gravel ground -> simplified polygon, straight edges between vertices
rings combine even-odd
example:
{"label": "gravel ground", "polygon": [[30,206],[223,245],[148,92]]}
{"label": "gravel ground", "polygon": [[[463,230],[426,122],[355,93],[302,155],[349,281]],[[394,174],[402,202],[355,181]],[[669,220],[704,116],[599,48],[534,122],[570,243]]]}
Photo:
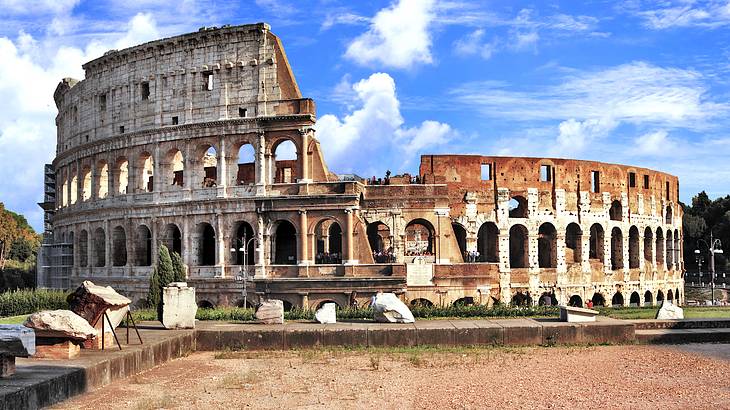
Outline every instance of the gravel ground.
{"label": "gravel ground", "polygon": [[371,350],[335,350],[284,352],[247,352],[197,353],[55,406],[59,409],[252,408],[273,409],[296,408],[376,408],[381,409],[508,408],[730,408],[730,385],[727,381],[727,371],[730,366],[730,344],[711,345],[657,346],[629,346],[494,348]]}

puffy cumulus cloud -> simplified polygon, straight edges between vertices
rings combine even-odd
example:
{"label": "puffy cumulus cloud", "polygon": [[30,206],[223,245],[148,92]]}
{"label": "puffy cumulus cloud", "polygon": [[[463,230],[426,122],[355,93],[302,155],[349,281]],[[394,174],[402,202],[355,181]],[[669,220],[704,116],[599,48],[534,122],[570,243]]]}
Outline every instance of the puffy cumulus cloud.
{"label": "puffy cumulus cloud", "polygon": [[372,19],[368,31],[355,38],[348,46],[345,55],[349,59],[361,65],[372,65],[377,64],[387,67],[403,69],[410,68],[418,63],[431,64],[433,60],[431,53],[432,40],[429,28],[435,17],[434,8],[435,0],[399,0],[399,2],[379,11]]}
{"label": "puffy cumulus cloud", "polygon": [[588,143],[597,139],[605,136],[616,127],[617,123],[613,120],[609,118],[591,119],[580,121],[571,118],[571,119],[561,122],[558,126],[558,135],[556,140],[557,144],[555,148],[555,153],[573,153],[582,151]]}
{"label": "puffy cumulus cloud", "polygon": [[145,42],[158,36],[152,16],[140,14],[130,20],[126,31],[119,34],[116,39],[107,36],[104,41],[92,40],[83,48],[58,46],[56,38],[37,39],[22,31],[15,40],[0,36],[0,99],[3,103],[3,108],[0,112],[0,175],[4,176],[0,184],[0,199],[8,208],[25,214],[36,229],[42,228],[42,213],[35,203],[42,199],[43,164],[53,160],[56,141],[55,116],[57,112],[53,97],[53,93],[59,81],[65,77],[83,78],[82,64],[101,55],[107,49],[124,47],[136,42]]}
{"label": "puffy cumulus cloud", "polygon": [[387,167],[402,168],[423,149],[436,147],[450,141],[457,133],[448,124],[427,120],[415,127],[404,127],[405,122],[400,111],[400,103],[397,97],[395,80],[387,73],[376,73],[352,85],[356,108],[341,119],[334,115],[328,114],[320,117],[316,125],[317,137],[322,144],[327,159],[335,172],[354,172]]}
{"label": "puffy cumulus cloud", "polygon": [[662,157],[673,156],[676,152],[676,142],[669,138],[669,133],[665,130],[659,130],[639,136],[634,142],[636,146],[636,154],[640,155],[649,156]]}

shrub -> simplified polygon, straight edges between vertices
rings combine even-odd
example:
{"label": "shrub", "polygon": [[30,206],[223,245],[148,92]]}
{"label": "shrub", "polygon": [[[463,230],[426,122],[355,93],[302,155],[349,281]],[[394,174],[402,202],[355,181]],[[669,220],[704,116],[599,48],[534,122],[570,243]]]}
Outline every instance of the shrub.
{"label": "shrub", "polygon": [[68,309],[68,305],[66,301],[67,293],[62,291],[48,290],[16,290],[0,293],[0,317],[12,316],[28,314],[43,310]]}

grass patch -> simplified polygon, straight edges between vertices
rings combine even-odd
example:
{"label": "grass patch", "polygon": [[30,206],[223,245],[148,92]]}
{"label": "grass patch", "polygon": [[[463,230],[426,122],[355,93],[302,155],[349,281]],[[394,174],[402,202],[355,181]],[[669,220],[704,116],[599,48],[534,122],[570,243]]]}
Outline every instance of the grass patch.
{"label": "grass patch", "polygon": [[[628,320],[643,319],[654,319],[660,307],[623,307],[621,308],[598,308],[602,315],[618,319]],[[683,306],[684,316],[688,319],[715,318],[730,318],[730,307],[716,306],[700,306],[696,307],[692,306]]]}
{"label": "grass patch", "polygon": [[8,317],[0,318],[0,324],[21,324],[25,321],[28,316],[29,315],[22,315]]}

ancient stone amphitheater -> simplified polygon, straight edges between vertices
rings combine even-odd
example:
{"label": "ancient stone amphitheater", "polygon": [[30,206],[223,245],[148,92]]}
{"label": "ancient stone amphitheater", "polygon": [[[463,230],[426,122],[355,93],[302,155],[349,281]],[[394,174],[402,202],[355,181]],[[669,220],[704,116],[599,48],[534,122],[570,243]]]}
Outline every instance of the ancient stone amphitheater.
{"label": "ancient stone amphitheater", "polygon": [[394,291],[411,303],[443,305],[455,303],[543,303],[625,305],[655,304],[664,298],[683,302],[682,209],[678,204],[678,178],[667,174],[637,167],[565,159],[448,155],[422,155],[419,172],[377,180],[338,176],[327,168],[315,130],[315,102],[302,96],[281,43],[266,24],[210,28],[109,53],[84,65],[85,80],[63,79],[53,94],[58,108],[57,155],[52,165],[56,188],[49,236],[43,251],[61,247],[69,252],[65,263],[46,256],[44,266],[51,276],[67,272],[65,287],[74,287],[84,280],[111,285],[139,300],[146,294],[149,276],[160,243],[181,254],[202,306],[242,304],[245,274],[248,301],[268,296],[284,300],[286,306],[316,306],[329,300],[341,305],[366,304],[374,291]]}

